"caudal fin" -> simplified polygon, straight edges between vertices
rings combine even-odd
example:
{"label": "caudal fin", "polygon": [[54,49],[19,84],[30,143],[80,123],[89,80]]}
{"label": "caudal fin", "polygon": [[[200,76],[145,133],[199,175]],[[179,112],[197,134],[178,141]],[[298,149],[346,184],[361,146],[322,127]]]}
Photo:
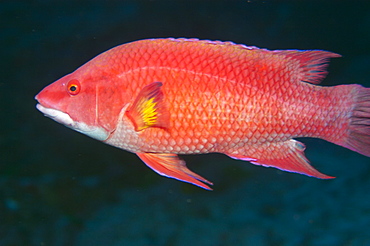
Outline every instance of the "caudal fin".
{"label": "caudal fin", "polygon": [[350,121],[349,130],[349,134],[345,146],[350,149],[366,156],[370,157],[370,88],[365,88],[361,87],[358,92],[356,103],[353,110]]}

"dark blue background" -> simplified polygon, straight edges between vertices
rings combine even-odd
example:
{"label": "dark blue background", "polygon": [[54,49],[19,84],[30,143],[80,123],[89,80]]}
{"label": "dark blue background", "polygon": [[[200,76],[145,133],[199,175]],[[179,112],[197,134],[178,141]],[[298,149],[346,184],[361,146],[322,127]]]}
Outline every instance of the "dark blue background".
{"label": "dark blue background", "polygon": [[272,49],[322,49],[340,53],[344,57],[331,60],[330,73],[323,85],[358,83],[370,88],[370,5],[365,1],[292,1],[286,2],[256,1],[45,1],[1,1],[0,6],[1,48],[0,115],[0,245],[221,245],[370,245],[370,159],[321,140],[303,139],[307,146],[306,154],[316,168],[329,175],[338,176],[333,180],[321,180],[268,168],[259,167],[218,154],[191,156],[183,156],[190,168],[215,183],[213,193],[172,179],[160,177],[149,169],[133,154],[105,145],[73,131],[46,118],[35,109],[34,95],[48,84],[79,67],[93,57],[114,46],[139,39],[157,37],[196,37],[205,39],[230,41]]}

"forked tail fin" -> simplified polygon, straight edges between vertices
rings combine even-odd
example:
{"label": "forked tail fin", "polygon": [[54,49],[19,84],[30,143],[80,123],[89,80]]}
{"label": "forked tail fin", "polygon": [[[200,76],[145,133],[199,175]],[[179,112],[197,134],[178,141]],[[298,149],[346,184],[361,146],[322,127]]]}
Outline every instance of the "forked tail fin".
{"label": "forked tail fin", "polygon": [[349,130],[349,134],[344,146],[350,149],[366,156],[370,157],[370,88],[366,88],[360,87],[358,91],[357,98],[352,113],[350,120]]}

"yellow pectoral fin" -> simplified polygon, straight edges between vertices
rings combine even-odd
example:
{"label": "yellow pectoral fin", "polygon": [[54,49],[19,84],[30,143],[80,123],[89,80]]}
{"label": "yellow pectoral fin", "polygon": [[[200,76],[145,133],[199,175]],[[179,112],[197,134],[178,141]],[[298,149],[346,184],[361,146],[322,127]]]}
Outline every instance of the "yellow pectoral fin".
{"label": "yellow pectoral fin", "polygon": [[127,115],[132,121],[135,127],[135,131],[140,131],[145,129],[149,127],[154,127],[169,128],[169,112],[165,106],[163,93],[161,89],[162,83],[160,82],[153,82],[142,89],[139,93],[136,99],[129,110],[127,111]]}

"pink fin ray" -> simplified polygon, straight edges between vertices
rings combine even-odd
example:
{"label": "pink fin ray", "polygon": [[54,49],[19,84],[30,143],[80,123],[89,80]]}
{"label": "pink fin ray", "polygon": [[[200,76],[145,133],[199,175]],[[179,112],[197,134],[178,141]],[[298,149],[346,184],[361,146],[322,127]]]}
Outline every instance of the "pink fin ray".
{"label": "pink fin ray", "polygon": [[[286,171],[290,172],[294,172],[318,178],[325,179],[335,178],[321,173],[311,166],[304,154],[305,146],[301,143],[292,139],[285,142],[277,143],[272,143],[267,145],[263,145],[258,148],[254,150],[250,151],[253,157],[254,158],[240,155],[227,154],[231,157],[236,159],[247,160],[256,165],[261,165],[267,167],[274,167]],[[247,149],[246,152],[250,152]]]}
{"label": "pink fin ray", "polygon": [[350,149],[366,156],[370,157],[370,88],[366,88],[359,86],[355,89],[357,90],[356,101],[350,120],[348,132],[348,136],[344,144],[339,144]]}
{"label": "pink fin ray", "polygon": [[277,50],[273,52],[275,52],[286,56],[299,63],[300,76],[299,80],[310,83],[315,84],[319,84],[325,78],[328,73],[326,69],[328,65],[328,61],[330,58],[341,57],[341,55],[331,52],[320,50]]}
{"label": "pink fin ray", "polygon": [[176,179],[196,185],[200,187],[209,190],[213,190],[208,186],[203,183],[213,185],[213,183],[204,178],[197,174],[189,170],[186,166],[185,161],[179,159],[176,154],[158,153],[136,153],[143,162],[149,167],[159,174],[168,177]]}

